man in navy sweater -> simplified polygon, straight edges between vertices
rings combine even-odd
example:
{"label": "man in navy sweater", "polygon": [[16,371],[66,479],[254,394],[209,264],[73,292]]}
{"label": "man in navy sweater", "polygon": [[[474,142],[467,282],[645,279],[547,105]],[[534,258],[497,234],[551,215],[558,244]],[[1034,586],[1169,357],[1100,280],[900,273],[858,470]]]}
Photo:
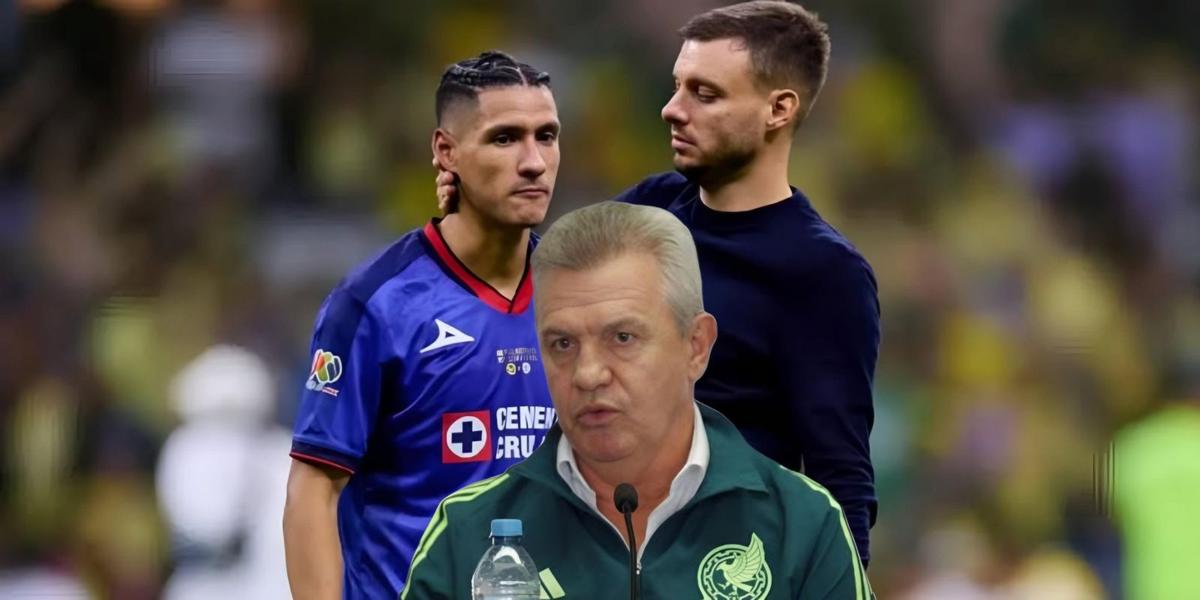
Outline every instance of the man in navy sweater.
{"label": "man in navy sweater", "polygon": [[652,176],[620,195],[619,200],[667,208],[690,228],[698,249],[706,308],[717,317],[720,329],[707,373],[696,385],[696,398],[726,415],[756,449],[790,469],[801,470],[828,489],[842,506],[864,563],[869,559],[869,530],[878,511],[868,441],[873,422],[872,383],[880,336],[876,283],[870,266],[852,245],[818,215],[802,192],[789,186],[787,174],[792,139],[824,83],[830,46],[825,24],[800,6],[778,1],[757,1],[716,9],[694,17],[680,31],[684,41],[674,67],[675,93],[661,111],[670,128],[675,173]]}
{"label": "man in navy sweater", "polygon": [[[666,208],[690,228],[699,253],[705,306],[718,319],[720,329],[708,371],[696,385],[695,398],[727,415],[754,448],[790,469],[801,470],[828,489],[844,510],[864,564],[869,560],[869,530],[878,512],[868,440],[873,423],[872,383],[880,336],[880,313],[874,276],[868,263],[845,238],[822,219],[800,191],[789,186],[787,171],[792,140],[824,84],[830,48],[826,25],[803,7],[781,1],[760,0],[712,10],[694,17],[680,31],[684,41],[674,68],[676,91],[661,113],[670,126],[675,172],[651,176],[619,196],[617,200]],[[438,181],[441,201],[453,193],[452,180],[443,174]]]}

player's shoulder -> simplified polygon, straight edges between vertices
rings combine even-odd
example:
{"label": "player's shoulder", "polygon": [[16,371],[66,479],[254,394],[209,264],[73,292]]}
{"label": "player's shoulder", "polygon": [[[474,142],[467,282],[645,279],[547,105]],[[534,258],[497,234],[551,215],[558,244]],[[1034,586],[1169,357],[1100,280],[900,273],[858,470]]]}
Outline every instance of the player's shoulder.
{"label": "player's shoulder", "polygon": [[323,313],[326,319],[349,320],[357,321],[367,311],[372,299],[381,288],[402,277],[421,257],[428,256],[418,228],[406,234],[351,269],[329,294],[324,303]]}
{"label": "player's shoulder", "polygon": [[647,177],[637,184],[621,193],[616,199],[618,201],[666,208],[689,191],[692,185],[684,176],[676,172],[664,172]]}
{"label": "player's shoulder", "polygon": [[352,296],[365,304],[373,297],[378,290],[389,282],[402,275],[419,259],[428,255],[422,236],[421,229],[416,229],[407,233],[388,246],[380,250],[372,257],[362,262],[349,272],[335,291]]}

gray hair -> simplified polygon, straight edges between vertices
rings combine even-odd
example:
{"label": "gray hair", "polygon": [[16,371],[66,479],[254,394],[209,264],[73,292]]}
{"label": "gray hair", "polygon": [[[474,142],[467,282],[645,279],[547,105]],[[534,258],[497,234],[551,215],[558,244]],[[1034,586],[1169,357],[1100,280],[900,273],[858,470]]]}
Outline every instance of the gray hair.
{"label": "gray hair", "polygon": [[558,219],[542,237],[531,258],[535,295],[549,270],[556,269],[579,271],[597,267],[626,253],[643,252],[652,254],[658,263],[668,304],[681,332],[686,332],[693,318],[704,311],[700,270],[694,240],[685,225],[669,212],[660,208],[609,201],[605,201],[570,212]]}

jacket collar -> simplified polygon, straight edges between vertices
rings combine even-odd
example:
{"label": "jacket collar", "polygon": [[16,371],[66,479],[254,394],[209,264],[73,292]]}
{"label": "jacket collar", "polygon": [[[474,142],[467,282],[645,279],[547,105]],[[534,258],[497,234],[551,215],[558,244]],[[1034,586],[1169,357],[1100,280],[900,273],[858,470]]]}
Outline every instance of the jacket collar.
{"label": "jacket collar", "polygon": [[[730,421],[717,411],[703,404],[698,404],[710,447],[710,457],[707,472],[694,498],[687,504],[690,506],[709,497],[731,491],[742,490],[764,492],[768,489],[756,464],[756,451],[748,444]],[[556,423],[550,430],[540,447],[527,459],[511,468],[509,472],[516,476],[525,478],[545,486],[569,501],[590,510],[575,494],[557,473],[557,447],[563,434],[560,425]]]}

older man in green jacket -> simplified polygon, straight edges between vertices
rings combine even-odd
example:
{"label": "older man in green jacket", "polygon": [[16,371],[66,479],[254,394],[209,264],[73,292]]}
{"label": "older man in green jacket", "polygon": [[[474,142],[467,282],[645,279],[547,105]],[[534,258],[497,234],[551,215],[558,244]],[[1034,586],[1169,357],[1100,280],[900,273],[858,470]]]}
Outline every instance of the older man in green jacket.
{"label": "older man in green jacket", "polygon": [[[695,246],[685,226],[663,209],[603,202],[565,215],[547,233],[532,256],[536,319],[548,383],[560,421],[533,456],[500,476],[463,488],[443,501],[417,549],[402,598],[469,599],[471,574],[487,547],[490,520],[516,517],[524,522],[524,545],[540,570],[544,598],[620,598],[628,593],[630,548],[637,556],[637,585],[642,598],[767,599],[866,599],[872,594],[841,509],[825,489],[802,475],[787,470],[753,450],[722,415],[693,401],[693,386],[705,370],[716,333],[716,320],[704,311]],[[616,487],[626,482],[639,491],[639,507],[632,515],[634,545],[613,499]]]}

